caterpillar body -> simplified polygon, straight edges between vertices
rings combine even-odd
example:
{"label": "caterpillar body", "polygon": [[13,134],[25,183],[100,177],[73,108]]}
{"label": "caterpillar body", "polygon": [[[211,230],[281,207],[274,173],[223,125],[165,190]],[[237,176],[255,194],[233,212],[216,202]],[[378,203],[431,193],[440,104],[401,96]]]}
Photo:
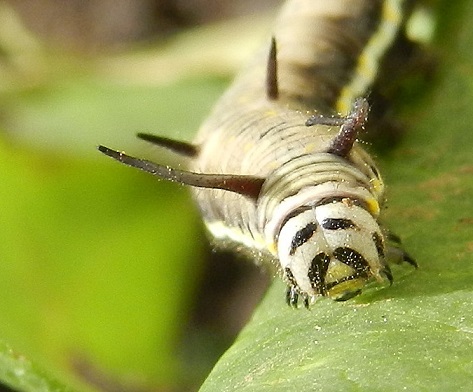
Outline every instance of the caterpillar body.
{"label": "caterpillar body", "polygon": [[[220,241],[242,245],[259,260],[266,259],[277,265],[288,286],[286,298],[289,305],[297,307],[300,298],[307,308],[318,295],[343,300],[353,297],[371,280],[392,282],[393,278],[387,263],[391,250],[377,220],[385,192],[383,181],[373,161],[356,140],[358,132],[365,125],[369,109],[366,99],[361,98],[374,80],[379,60],[393,41],[403,20],[402,12],[408,1],[396,0],[289,0],[280,13],[269,47],[259,53],[223,96],[200,129],[193,144],[147,134],[137,135],[143,139],[186,156],[189,160],[189,171],[179,170],[138,158],[101,146],[99,150],[123,163],[146,171],[159,177],[192,186],[193,193],[209,231]],[[402,251],[396,251],[400,258],[414,265],[414,261]]]}

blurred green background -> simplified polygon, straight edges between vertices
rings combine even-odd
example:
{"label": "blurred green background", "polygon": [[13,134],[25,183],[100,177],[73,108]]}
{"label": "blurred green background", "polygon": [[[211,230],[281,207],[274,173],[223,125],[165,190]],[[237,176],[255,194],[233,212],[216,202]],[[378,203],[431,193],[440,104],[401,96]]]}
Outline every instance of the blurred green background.
{"label": "blurred green background", "polygon": [[[200,293],[213,290],[208,283],[208,259],[212,257],[202,225],[186,189],[124,167],[96,152],[96,145],[102,144],[162,162],[179,165],[173,156],[134,138],[136,132],[149,132],[189,140],[229,81],[268,30],[270,16],[249,16],[256,5],[259,10],[270,8],[276,1],[234,6],[231,2],[116,1],[44,1],[0,1],[0,340],[6,343],[0,358],[0,376],[18,387],[22,386],[21,375],[30,360],[53,377],[79,389],[95,388],[106,391],[195,390],[242,324],[259,295],[263,276],[256,277],[256,293],[244,310],[235,310],[230,321],[218,320],[222,304],[216,293],[202,303]],[[17,360],[18,371],[12,372],[7,363]],[[214,307],[216,323],[207,319]]]}

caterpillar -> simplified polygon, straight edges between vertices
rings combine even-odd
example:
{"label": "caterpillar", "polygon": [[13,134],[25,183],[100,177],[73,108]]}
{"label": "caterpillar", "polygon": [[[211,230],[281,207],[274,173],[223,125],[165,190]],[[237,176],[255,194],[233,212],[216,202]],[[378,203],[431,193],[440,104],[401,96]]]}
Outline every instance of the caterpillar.
{"label": "caterpillar", "polygon": [[188,159],[189,170],[181,170],[128,155],[101,145],[98,150],[122,163],[143,170],[161,178],[190,186],[207,228],[216,239],[227,245],[236,244],[245,249],[257,262],[267,261],[276,265],[287,285],[286,302],[297,309],[300,299],[307,309],[320,295],[344,301],[357,295],[369,281],[392,283],[393,277],[388,262],[392,255],[415,266],[415,261],[397,246],[390,246],[385,230],[380,227],[378,220],[384,196],[384,183],[374,162],[357,140],[358,132],[366,126],[369,108],[365,95],[375,79],[380,59],[393,43],[404,20],[402,16],[408,2],[400,0],[289,0],[282,9],[269,42],[236,79],[201,126],[193,144],[149,134],[138,134],[139,138],[177,153]]}

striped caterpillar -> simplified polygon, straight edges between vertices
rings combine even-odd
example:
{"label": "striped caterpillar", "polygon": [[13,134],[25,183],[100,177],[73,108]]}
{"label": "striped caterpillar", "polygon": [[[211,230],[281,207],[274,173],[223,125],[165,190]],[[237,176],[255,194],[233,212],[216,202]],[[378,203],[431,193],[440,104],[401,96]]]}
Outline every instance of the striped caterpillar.
{"label": "striped caterpillar", "polygon": [[[357,143],[356,137],[367,121],[369,107],[365,98],[361,98],[374,80],[380,58],[393,42],[402,22],[403,0],[289,0],[283,8],[275,27],[268,54],[267,47],[259,53],[223,96],[202,126],[192,144],[147,134],[137,134],[140,138],[185,156],[189,161],[190,171],[180,170],[141,159],[101,146],[100,151],[124,164],[138,168],[159,177],[191,186],[206,225],[213,236],[223,242],[241,244],[258,260],[265,259],[277,265],[288,286],[285,300],[290,306],[297,307],[300,298],[307,308],[319,296],[327,296],[337,300],[346,300],[358,294],[370,280],[393,282],[393,278],[387,262],[391,254],[415,266],[415,261],[397,247],[388,247],[386,235],[377,222],[384,191],[383,181],[372,159]],[[345,115],[331,115],[337,112]]]}

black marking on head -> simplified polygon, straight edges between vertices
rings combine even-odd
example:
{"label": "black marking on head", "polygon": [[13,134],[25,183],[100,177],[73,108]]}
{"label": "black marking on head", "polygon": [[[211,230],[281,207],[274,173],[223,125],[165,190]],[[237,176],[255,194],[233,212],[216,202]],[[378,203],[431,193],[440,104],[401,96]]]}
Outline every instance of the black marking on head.
{"label": "black marking on head", "polygon": [[137,137],[141,139],[151,143],[168,149],[176,153],[189,157],[194,157],[198,155],[199,151],[199,147],[187,142],[177,140],[165,137],[144,133],[138,133]]}
{"label": "black marking on head", "polygon": [[378,256],[383,259],[385,256],[384,246],[382,238],[377,232],[373,232],[372,234],[372,238],[374,243],[377,250]]}
{"label": "black marking on head", "polygon": [[272,36],[270,49],[267,66],[266,83],[266,95],[269,100],[277,100],[279,96],[279,92],[277,70],[277,51],[276,40]]}
{"label": "black marking on head", "polygon": [[311,206],[300,206],[287,215],[286,216],[282,222],[279,228],[280,229],[290,220],[295,217],[302,213],[313,209],[313,207]]}
{"label": "black marking on head", "polygon": [[101,145],[98,147],[99,151],[109,156],[122,163],[139,169],[161,178],[186,185],[204,188],[219,189],[233,192],[254,200],[258,198],[265,179],[249,175],[213,174],[191,172],[175,169],[165,165],[160,165],[148,160],[136,158]]}
{"label": "black marking on head", "polygon": [[369,108],[367,100],[363,98],[357,98],[351,111],[346,118],[337,135],[333,140],[327,152],[341,157],[346,158],[350,152],[356,140],[359,131],[364,125],[367,119]]}
{"label": "black marking on head", "polygon": [[339,247],[334,250],[333,254],[336,259],[348,265],[355,269],[356,273],[353,277],[365,276],[365,278],[368,274],[369,269],[369,265],[364,257],[360,253],[349,247]]}
{"label": "black marking on head", "polygon": [[310,282],[312,287],[316,290],[322,295],[326,295],[325,286],[325,278],[330,262],[330,258],[325,252],[319,252],[313,259],[309,268],[308,275]]}
{"label": "black marking on head", "polygon": [[297,231],[292,240],[289,254],[292,256],[295,252],[297,248],[307,242],[313,235],[316,231],[317,227],[317,223],[312,222],[310,223],[309,223],[303,228]]}
{"label": "black marking on head", "polygon": [[353,221],[349,219],[339,218],[327,218],[323,220],[321,225],[324,229],[329,230],[342,230],[346,229],[355,228],[357,227]]}

